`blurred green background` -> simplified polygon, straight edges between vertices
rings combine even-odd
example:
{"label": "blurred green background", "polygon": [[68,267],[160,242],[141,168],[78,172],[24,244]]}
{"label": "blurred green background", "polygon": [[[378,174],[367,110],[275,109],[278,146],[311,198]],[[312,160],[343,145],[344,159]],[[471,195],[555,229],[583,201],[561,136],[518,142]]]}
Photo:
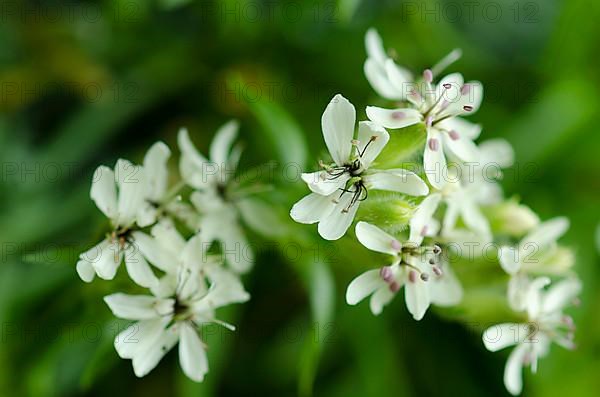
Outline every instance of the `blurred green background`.
{"label": "blurred green background", "polygon": [[291,231],[272,239],[251,235],[260,252],[254,271],[245,280],[253,300],[220,316],[239,327],[237,332],[208,335],[210,372],[204,384],[188,382],[178,367],[174,351],[145,379],[135,379],[130,362],[119,359],[112,345],[114,334],[126,324],[114,319],[100,297],[130,287],[125,278],[82,284],[75,271],[76,256],[98,240],[107,224],[88,196],[92,172],[98,164],[112,165],[121,156],[140,163],[145,150],[156,140],[165,140],[176,154],[175,138],[178,127],[185,125],[205,153],[216,128],[230,118],[240,118],[245,149],[242,167],[258,166],[274,159],[292,175],[300,168],[314,169],[324,149],[320,128],[321,113],[333,94],[341,93],[354,103],[362,119],[366,104],[381,103],[363,76],[365,30],[377,27],[387,47],[396,49],[398,62],[420,72],[457,46],[463,49],[464,57],[450,69],[483,82],[487,93],[482,108],[473,118],[485,126],[481,138],[504,137],[515,146],[517,164],[502,181],[508,196],[517,195],[545,219],[564,213],[573,224],[563,241],[577,252],[576,270],[585,282],[581,306],[575,310],[578,350],[569,352],[553,347],[552,354],[541,362],[537,376],[526,375],[524,396],[593,396],[600,387],[600,325],[595,304],[600,303],[597,228],[600,221],[600,135],[597,127],[600,79],[600,3],[584,0],[438,2],[341,0],[320,2],[233,0],[215,2],[182,0],[54,1],[0,1],[0,153],[2,166],[0,200],[0,323],[0,396],[163,396],[233,396],[246,395],[309,396],[476,396],[507,395],[501,382],[506,353],[488,353],[482,346],[477,318],[438,316],[433,309],[420,323],[412,321],[399,298],[376,319],[365,304],[349,308],[344,302],[345,287],[356,274],[375,265],[357,256],[344,257],[343,250],[315,238],[314,228],[293,226],[286,216],[289,206],[307,190],[276,171],[276,190],[268,196]]}

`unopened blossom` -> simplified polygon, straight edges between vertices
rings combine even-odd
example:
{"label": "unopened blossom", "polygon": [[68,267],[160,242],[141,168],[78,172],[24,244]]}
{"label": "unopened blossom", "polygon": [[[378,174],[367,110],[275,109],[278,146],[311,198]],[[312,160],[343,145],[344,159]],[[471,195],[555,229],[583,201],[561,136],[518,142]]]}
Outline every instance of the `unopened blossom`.
{"label": "unopened blossom", "polygon": [[81,254],[76,268],[81,279],[90,283],[96,275],[103,279],[110,280],[114,278],[120,264],[125,261],[128,273],[134,282],[144,287],[150,287],[156,285],[158,280],[135,244],[134,232],[140,208],[143,208],[146,195],[146,179],[144,168],[133,164],[126,160],[119,159],[116,164],[114,171],[106,166],[99,166],[94,173],[90,196],[97,206],[109,219],[111,223],[111,230],[103,241],[86,252]]}
{"label": "unopened blossom", "polygon": [[176,256],[166,256],[157,252],[153,254],[160,260],[171,260],[175,273],[169,272],[161,279],[159,284],[151,289],[152,295],[130,295],[119,293],[106,296],[105,301],[116,317],[137,321],[116,336],[114,344],[119,356],[124,359],[131,359],[136,376],[143,377],[155,368],[165,354],[179,342],[179,360],[184,373],[192,380],[201,382],[208,371],[206,347],[199,334],[203,328],[212,324],[222,325],[233,331],[234,327],[217,319],[215,315],[215,309],[234,303],[246,302],[250,298],[237,276],[204,255],[199,235],[180,246],[181,242],[174,231],[158,231],[163,248],[180,249]]}
{"label": "unopened blossom", "polygon": [[376,159],[390,139],[386,130],[374,123],[365,121],[359,123],[357,139],[354,139],[356,115],[354,106],[345,98],[338,94],[331,100],[322,116],[322,129],[326,145],[333,160],[332,164],[321,163],[322,171],[303,174],[302,178],[312,192],[294,205],[291,211],[291,216],[295,221],[308,224],[319,223],[318,232],[324,239],[333,240],[341,238],[350,227],[361,202],[368,199],[368,193],[371,189],[403,193],[412,196],[420,196],[428,194],[428,187],[416,174],[404,169],[392,169],[382,170],[376,169]]}
{"label": "unopened blossom", "polygon": [[537,372],[538,359],[547,355],[551,344],[553,342],[567,349],[575,349],[573,332],[575,328],[572,318],[563,313],[564,309],[575,300],[581,289],[581,282],[577,279],[569,278],[552,285],[547,290],[543,288],[551,282],[545,276],[532,281],[527,285],[525,294],[526,302],[525,308],[528,322],[522,323],[505,323],[492,326],[483,333],[483,342],[487,349],[493,352],[512,346],[516,346],[510,354],[505,367],[504,376],[504,382],[507,389],[511,394],[516,395],[521,394],[523,385],[522,372],[524,366],[530,366],[533,373]]}
{"label": "unopened blossom", "polygon": [[243,272],[248,271],[254,261],[254,255],[240,223],[240,217],[244,220],[249,218],[260,217],[265,210],[265,206],[257,199],[249,196],[253,193],[252,188],[241,188],[235,176],[241,153],[241,147],[234,144],[239,128],[237,121],[230,121],[221,127],[217,132],[210,146],[210,159],[206,158],[197,150],[192,142],[186,129],[180,130],[178,138],[179,146],[182,153],[180,164],[180,171],[186,183],[195,189],[190,198],[192,203],[200,215],[197,227],[202,231],[204,237],[208,240],[220,242],[223,250],[227,255],[228,263],[237,272]]}
{"label": "unopened blossom", "polygon": [[528,285],[528,276],[532,274],[560,274],[565,272],[572,264],[571,260],[555,262],[554,257],[561,252],[556,241],[565,234],[569,227],[569,220],[564,217],[557,217],[540,224],[524,237],[516,247],[502,246],[498,251],[499,262],[505,272],[511,276],[508,287],[508,296],[511,307],[515,310],[523,310],[527,303],[524,286]]}
{"label": "unopened blossom", "polygon": [[[424,235],[420,231],[411,233],[409,240],[403,243],[377,227],[365,222],[359,222],[356,227],[356,235],[359,241],[367,248],[373,251],[391,255],[392,263],[378,269],[368,270],[353,280],[348,287],[346,293],[346,300],[348,304],[355,305],[370,295],[370,308],[373,314],[378,315],[403,286],[404,288],[406,305],[415,320],[422,319],[430,304],[449,305],[458,303],[462,296],[462,288],[448,265],[440,268],[440,258],[441,248],[435,245],[422,245]],[[417,219],[415,226],[421,221],[421,214],[414,214]]]}

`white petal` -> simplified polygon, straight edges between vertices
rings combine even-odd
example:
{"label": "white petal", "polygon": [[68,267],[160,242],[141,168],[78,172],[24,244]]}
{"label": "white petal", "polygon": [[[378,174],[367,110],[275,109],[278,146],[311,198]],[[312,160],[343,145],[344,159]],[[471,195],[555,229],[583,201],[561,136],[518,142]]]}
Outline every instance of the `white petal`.
{"label": "white petal", "polygon": [[362,245],[371,250],[392,255],[396,255],[400,251],[401,245],[399,241],[379,228],[366,222],[358,222],[355,229],[356,235],[357,238]]}
{"label": "white petal", "polygon": [[125,319],[132,320],[140,320],[158,318],[162,313],[167,313],[173,309],[174,299],[158,299],[154,296],[140,295],[129,295],[121,293],[117,293],[111,295],[105,296],[104,300],[107,304],[115,316]]}
{"label": "white petal", "polygon": [[182,251],[185,246],[186,242],[185,240],[177,230],[172,220],[167,218],[162,220],[152,228],[151,232],[162,247],[167,247],[174,253],[178,253]]}
{"label": "white petal", "polygon": [[380,275],[380,270],[376,269],[374,270],[370,270],[363,273],[351,281],[346,291],[346,302],[350,305],[355,305],[370,295],[380,287],[387,287]]}
{"label": "white petal", "polygon": [[425,172],[431,185],[440,190],[446,183],[444,176],[447,172],[446,160],[443,151],[443,142],[439,132],[432,128],[430,128],[428,132],[427,140],[424,153],[424,166]]}
{"label": "white petal", "polygon": [[360,201],[355,202],[352,206],[349,207],[353,194],[347,194],[349,193],[343,195],[330,213],[329,213],[321,219],[318,225],[318,232],[325,240],[336,240],[342,237],[346,232],[352,223],[356,214]]}
{"label": "white petal", "polygon": [[559,238],[565,234],[569,227],[569,220],[565,217],[556,217],[541,224],[522,240],[521,245],[524,245],[528,243],[532,243],[536,245],[537,250],[541,250],[556,242]]}
{"label": "white petal", "polygon": [[449,149],[451,152],[453,154],[461,160],[465,162],[478,162],[480,158],[479,150],[473,141],[457,132],[451,136],[446,133],[442,134],[444,142],[444,148],[445,150]]}
{"label": "white petal", "polygon": [[158,285],[158,280],[152,271],[148,263],[142,255],[139,248],[135,245],[130,245],[125,251],[124,256],[127,271],[132,280],[137,284],[143,287],[150,288]]}
{"label": "white petal", "polygon": [[542,276],[536,278],[530,282],[528,288],[526,297],[527,307],[527,312],[530,319],[534,319],[538,318],[543,314],[542,309],[544,290],[545,287],[550,284],[551,281],[548,277]]}
{"label": "white petal", "polygon": [[457,132],[466,139],[473,141],[478,138],[480,134],[482,129],[481,125],[473,123],[460,117],[451,117],[441,121],[437,125],[440,129],[444,129],[448,131],[452,131],[453,130]]}
{"label": "white petal", "polygon": [[136,218],[136,222],[138,226],[142,227],[146,227],[151,225],[155,223],[159,214],[157,208],[151,203],[146,200],[146,201],[142,203],[140,208],[138,208]]}
{"label": "white petal", "polygon": [[95,271],[91,263],[88,261],[84,259],[80,259],[77,263],[76,268],[78,274],[81,279],[85,282],[90,283],[88,282],[94,281],[93,280],[95,276]]}
{"label": "white petal", "polygon": [[128,226],[136,219],[137,213],[143,202],[146,195],[146,182],[143,167],[134,165],[127,160],[119,159],[115,167],[117,180],[119,189],[118,208],[118,223],[122,226]]}
{"label": "white petal", "polygon": [[329,103],[323,114],[321,122],[325,142],[330,153],[336,164],[341,165],[348,161],[351,153],[356,115],[354,106],[345,98],[338,93]]}
{"label": "white petal", "polygon": [[410,235],[409,240],[416,245],[420,246],[424,237],[428,235],[429,231],[429,226],[431,223],[432,218],[439,205],[441,198],[441,194],[435,193],[426,197],[421,203],[413,215],[410,221]]}
{"label": "white petal", "polygon": [[513,165],[514,161],[514,150],[508,141],[500,138],[487,140],[479,144],[480,159],[481,165],[492,164],[496,164],[501,168],[507,168]]}
{"label": "white petal", "polygon": [[115,348],[119,356],[124,359],[132,359],[140,349],[143,349],[144,345],[154,338],[159,334],[164,326],[162,319],[157,318],[156,319],[140,321],[132,324],[124,330],[119,333],[115,338],[114,343]]}
{"label": "white petal", "polygon": [[196,330],[191,327],[188,323],[182,323],[180,331],[179,358],[181,366],[185,374],[191,379],[197,382],[203,381],[205,375],[208,371],[208,362],[206,352]]}
{"label": "white petal", "polygon": [[442,99],[437,107],[441,107],[444,102],[449,102],[448,108],[452,107],[455,108],[455,104],[462,100],[461,89],[464,82],[463,76],[459,73],[453,73],[443,77],[436,86],[435,99],[429,95],[428,98],[430,101],[434,101],[441,97]]}
{"label": "white petal", "polygon": [[335,195],[325,196],[314,193],[310,193],[295,204],[290,211],[290,215],[293,220],[300,223],[309,224],[316,223],[329,214],[335,207],[333,200]]}
{"label": "white petal", "polygon": [[167,163],[171,153],[167,145],[162,142],[157,142],[150,148],[145,157],[143,164],[145,172],[147,188],[147,199],[157,203],[163,199],[167,189],[168,175]]}
{"label": "white petal", "polygon": [[505,367],[504,376],[504,382],[505,386],[510,393],[514,395],[519,395],[522,391],[522,372],[525,356],[527,353],[528,346],[525,344],[520,344],[510,354]]}
{"label": "white petal", "polygon": [[219,265],[217,266],[208,267],[206,272],[211,281],[212,285],[207,294],[201,299],[194,303],[191,309],[195,312],[203,312],[216,309],[228,305],[236,303],[242,303],[248,301],[250,297],[249,293],[245,290],[239,276]]}
{"label": "white petal", "polygon": [[148,374],[153,369],[154,369],[166,353],[170,351],[179,339],[179,332],[173,327],[162,330],[157,336],[153,338],[152,343],[148,344],[144,344],[143,348],[139,349],[138,350],[132,360],[134,371],[137,377],[142,377]]}
{"label": "white petal", "polygon": [[137,250],[151,263],[163,271],[172,273],[175,272],[178,262],[178,258],[176,251],[168,250],[154,238],[142,232],[137,231],[132,234],[134,240],[134,244]]}
{"label": "white petal", "polygon": [[231,268],[238,273],[245,273],[252,267],[254,260],[254,255],[252,247],[248,242],[242,229],[235,223],[230,223],[222,226],[224,232],[219,238],[222,244],[222,249],[225,254],[226,261]]}
{"label": "white petal", "polygon": [[91,198],[95,203],[96,205],[109,219],[116,220],[117,216],[117,202],[116,181],[114,172],[109,168],[105,166],[100,166],[95,170],[90,193]]}
{"label": "white petal", "polygon": [[388,57],[385,51],[382,40],[380,36],[375,28],[369,28],[365,36],[365,45],[368,57],[373,59],[377,62],[383,64]]}
{"label": "white petal", "polygon": [[198,151],[190,139],[187,129],[181,128],[178,134],[178,145],[181,151],[180,164],[179,166],[182,178],[190,185],[198,189],[203,188],[215,181],[217,176],[216,165],[209,163],[207,159],[201,154]]}
{"label": "white petal", "polygon": [[[454,83],[451,89],[446,92],[447,96],[446,98],[449,104],[442,114],[445,115],[468,115],[476,112],[479,108],[482,102],[483,96],[483,85],[477,81],[470,81],[463,85],[461,84],[458,90],[455,88]],[[469,110],[464,109],[468,106]]]}
{"label": "white petal", "polygon": [[383,311],[383,307],[391,301],[395,295],[386,284],[385,286],[379,288],[375,292],[371,297],[370,302],[370,308],[371,312],[375,315],[379,315]]}
{"label": "white petal", "polygon": [[448,264],[443,267],[443,274],[440,276],[433,275],[428,282],[430,285],[430,291],[431,303],[440,306],[453,306],[458,304],[461,302],[463,295],[463,289],[458,279]]}
{"label": "white petal", "polygon": [[367,116],[370,120],[387,128],[396,129],[404,128],[405,127],[416,124],[422,121],[422,116],[417,110],[408,108],[388,109],[372,106],[367,106],[366,110]]}
{"label": "white petal", "polygon": [[118,243],[111,243],[105,240],[96,247],[98,249],[93,253],[97,255],[91,262],[98,276],[103,279],[107,280],[111,280],[115,277],[118,267],[121,263],[123,258],[123,252],[119,247]]}
{"label": "white petal", "polygon": [[364,62],[364,72],[367,79],[375,91],[383,98],[394,101],[403,99],[403,96],[402,92],[397,91],[390,81],[384,66],[371,57]]}
{"label": "white petal", "polygon": [[332,178],[325,170],[312,173],[303,173],[301,177],[303,181],[307,184],[310,190],[315,193],[322,195],[329,195],[340,189],[345,188],[346,183],[350,177],[350,175],[346,173],[338,177]]}
{"label": "white petal", "polygon": [[390,139],[388,132],[380,126],[372,122],[362,121],[359,124],[358,138],[359,142],[358,148],[361,155],[360,159],[362,166],[366,169],[370,167],[373,162],[381,152]]}
{"label": "white petal", "polygon": [[529,284],[530,281],[526,275],[517,273],[511,277],[508,283],[507,290],[507,298],[510,308],[514,311],[520,312],[526,310],[528,304],[527,299]]}
{"label": "white petal", "polygon": [[480,210],[477,204],[470,199],[463,199],[460,207],[461,213],[462,218],[467,227],[471,230],[480,234],[486,238],[491,238],[491,234],[489,222],[484,216]]}
{"label": "white petal", "polygon": [[561,310],[575,299],[577,295],[581,292],[582,287],[581,280],[574,278],[567,278],[551,286],[543,298],[543,312],[550,313]]}
{"label": "white petal", "polygon": [[427,194],[430,191],[424,181],[417,175],[410,171],[402,169],[392,169],[368,174],[365,178],[368,189],[383,190],[398,192],[413,196],[422,196]]}
{"label": "white petal", "polygon": [[429,288],[426,282],[422,281],[419,277],[413,282],[408,281],[405,285],[405,297],[407,308],[413,317],[417,321],[422,319],[430,304]]}
{"label": "white petal", "polygon": [[487,350],[494,352],[501,350],[507,347],[515,345],[521,342],[527,336],[527,332],[524,333],[523,324],[509,323],[504,323],[500,324],[494,325],[484,331],[483,336],[483,342]]}
{"label": "white petal", "polygon": [[228,162],[228,158],[239,128],[239,123],[235,120],[231,120],[219,128],[210,146],[210,158],[212,162],[216,163],[218,167],[226,167]]}
{"label": "white petal", "polygon": [[413,82],[413,78],[411,73],[409,70],[399,66],[391,59],[387,59],[385,62],[385,70],[387,74],[389,80],[393,85],[395,87],[395,91],[401,94],[401,98],[404,99],[411,90],[415,88],[415,84]]}
{"label": "white petal", "polygon": [[498,255],[500,264],[505,272],[512,275],[516,274],[521,268],[521,264],[518,252],[514,247],[503,246],[498,249]]}

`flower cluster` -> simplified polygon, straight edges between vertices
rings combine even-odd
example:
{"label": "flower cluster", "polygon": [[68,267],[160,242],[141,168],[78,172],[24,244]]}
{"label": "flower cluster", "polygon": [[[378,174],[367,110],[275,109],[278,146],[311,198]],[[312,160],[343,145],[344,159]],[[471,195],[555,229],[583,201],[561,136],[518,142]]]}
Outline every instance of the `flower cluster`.
{"label": "flower cluster", "polygon": [[[178,143],[181,154],[179,169],[182,181],[171,184],[167,165],[172,152],[162,141],[154,144],[147,153],[141,166],[119,159],[114,170],[101,165],[94,174],[90,196],[98,208],[110,221],[110,227],[100,243],[81,255],[76,268],[82,280],[92,282],[95,277],[113,281],[123,261],[131,281],[150,292],[136,295],[117,293],[104,297],[105,301],[116,317],[136,321],[117,336],[114,343],[119,357],[132,360],[135,375],[141,377],[149,373],[169,350],[179,343],[179,360],[184,373],[195,381],[202,381],[208,369],[205,345],[201,337],[202,328],[216,323],[232,330],[233,326],[216,318],[215,310],[224,306],[247,301],[250,297],[243,287],[240,276],[249,270],[254,261],[239,218],[261,216],[255,212],[262,207],[257,198],[249,196],[250,190],[241,186],[238,179],[234,177],[241,152],[240,146],[234,144],[238,129],[237,122],[231,121],[219,129],[210,147],[210,159],[205,158],[194,146],[186,129],[180,129]],[[237,255],[224,256],[234,249]]]}
{"label": "flower cluster", "polygon": [[[513,151],[508,142],[498,138],[475,144],[483,128],[463,118],[477,111],[483,100],[483,85],[476,81],[465,82],[460,72],[439,77],[442,71],[460,58],[460,50],[454,50],[440,62],[417,77],[388,55],[377,32],[371,28],[366,35],[367,60],[364,65],[365,78],[382,98],[394,102],[389,108],[367,106],[365,110],[368,120],[359,122],[355,132],[356,114],[354,106],[340,94],[336,95],[327,106],[322,117],[322,133],[332,161],[319,161],[320,171],[301,175],[311,192],[294,205],[290,214],[295,221],[308,224],[318,223],[318,232],[325,240],[337,240],[346,235],[354,220],[358,220],[354,230],[356,238],[367,249],[387,256],[390,260],[385,266],[368,270],[354,279],[346,289],[347,304],[355,305],[370,296],[370,310],[378,316],[403,287],[406,306],[416,321],[422,319],[430,305],[451,306],[460,304],[468,290],[452,268],[465,261],[473,262],[483,257],[483,247],[494,246],[497,259],[491,272],[506,282],[506,305],[523,324],[507,323],[490,328],[483,335],[485,346],[492,351],[517,344],[507,363],[504,378],[508,391],[517,395],[522,391],[521,369],[526,363],[536,370],[537,358],[545,355],[551,341],[569,349],[573,347],[573,320],[562,312],[574,300],[581,287],[579,280],[569,271],[574,262],[572,252],[556,242],[568,229],[568,220],[559,217],[541,224],[536,214],[513,199],[506,199],[498,183],[503,170],[513,165]],[[468,254],[460,249],[466,245],[477,247]],[[452,261],[447,253],[457,249]]]}

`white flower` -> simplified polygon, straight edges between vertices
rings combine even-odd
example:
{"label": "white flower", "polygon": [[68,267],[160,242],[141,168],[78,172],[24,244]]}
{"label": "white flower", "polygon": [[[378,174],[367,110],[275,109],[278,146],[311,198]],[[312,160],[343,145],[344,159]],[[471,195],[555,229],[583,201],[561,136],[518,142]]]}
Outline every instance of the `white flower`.
{"label": "white flower", "polygon": [[136,246],[133,232],[139,209],[143,207],[144,200],[146,196],[146,179],[143,167],[134,165],[123,159],[117,161],[114,171],[104,166],[98,167],[94,174],[91,190],[91,197],[101,211],[110,219],[112,226],[112,231],[105,240],[81,255],[77,264],[77,271],[82,280],[90,283],[96,275],[103,279],[109,280],[113,279],[120,264],[125,260],[127,270],[132,280],[141,286],[148,287],[156,285],[158,281],[149,266],[140,253]]}
{"label": "white flower", "polygon": [[364,73],[371,85],[380,96],[389,100],[404,100],[408,91],[407,85],[413,82],[413,78],[412,73],[407,69],[397,65],[386,53],[381,38],[375,29],[372,28],[367,31],[365,38],[365,43],[368,57],[364,65]]}
{"label": "white flower", "polygon": [[208,363],[204,344],[198,334],[198,330],[212,323],[222,325],[233,330],[233,327],[215,318],[215,309],[234,303],[246,302],[249,298],[238,277],[203,256],[200,238],[196,236],[180,247],[181,240],[173,246],[170,241],[176,234],[171,231],[161,238],[173,250],[181,248],[177,255],[168,258],[177,270],[177,274],[169,273],[160,280],[160,284],[151,289],[153,296],[143,295],[130,295],[119,293],[104,297],[105,301],[116,317],[137,321],[115,337],[115,348],[122,359],[131,359],[136,376],[142,377],[149,373],[169,350],[179,341],[179,360],[184,373],[193,380],[201,382],[208,371]]}
{"label": "white flower", "polygon": [[[408,93],[412,91],[415,85],[412,73],[407,69],[396,64],[392,58],[388,56],[385,49],[381,38],[374,28],[370,28],[365,35],[365,44],[368,57],[364,65],[364,72],[367,79],[375,91],[383,98],[394,101],[406,100]],[[452,63],[459,59],[461,55],[461,50],[455,49],[431,69],[435,76]]]}
{"label": "white flower", "polygon": [[416,174],[404,169],[376,170],[372,169],[376,159],[389,140],[389,134],[382,128],[371,122],[364,121],[359,123],[357,140],[354,140],[355,108],[348,100],[338,94],[331,100],[322,116],[322,128],[325,142],[334,163],[330,165],[321,164],[323,170],[302,175],[302,179],[307,183],[312,193],[302,199],[293,206],[290,215],[296,222],[311,224],[319,222],[318,230],[323,239],[336,240],[343,236],[352,223],[361,201],[367,200],[369,189],[391,191],[416,196],[427,195],[428,187]]}
{"label": "white flower", "polygon": [[[393,259],[392,263],[379,269],[370,270],[362,274],[353,280],[347,288],[346,299],[348,304],[355,305],[371,294],[370,307],[373,314],[378,315],[401,288],[405,286],[405,298],[407,308],[416,321],[422,319],[430,304],[450,305],[458,303],[462,296],[462,288],[448,265],[443,272],[438,262],[438,257],[442,250],[437,246],[421,246],[424,235],[411,229],[411,236],[407,242],[401,243],[395,238],[375,226],[365,222],[359,222],[356,227],[356,235],[359,241],[367,248],[373,251],[391,255]],[[413,219],[418,219],[414,224],[421,223],[422,214],[417,213]]]}
{"label": "white flower", "polygon": [[261,215],[255,212],[264,209],[257,200],[247,196],[249,192],[239,189],[234,177],[241,153],[241,146],[232,146],[238,132],[238,122],[230,121],[218,130],[210,146],[210,161],[200,154],[191,141],[186,129],[180,130],[178,140],[182,154],[180,162],[180,169],[185,182],[197,190],[191,195],[191,201],[200,213],[200,220],[196,226],[201,230],[205,239],[212,241],[219,241],[231,267],[237,272],[245,272],[251,267],[254,257],[252,250],[246,238],[239,221],[240,216],[244,219]]}
{"label": "white flower", "polygon": [[148,151],[143,162],[143,167],[146,178],[145,177],[146,186],[144,200],[142,207],[138,210],[137,223],[140,227],[145,227],[153,224],[158,220],[160,206],[168,204],[163,201],[168,199],[167,195],[168,175],[167,162],[171,154],[170,150],[167,145],[162,142],[156,142]]}
{"label": "white flower", "polygon": [[445,152],[456,157],[465,162],[473,162],[478,160],[479,154],[476,146],[473,142],[480,134],[482,128],[457,116],[473,113],[479,108],[483,97],[483,89],[481,83],[476,81],[465,83],[461,74],[455,73],[443,77],[436,87],[433,83],[433,72],[429,68],[423,72],[423,83],[414,85],[405,97],[413,106],[408,108],[387,109],[371,106],[366,108],[368,118],[386,128],[397,129],[420,123],[425,123],[427,130],[427,138],[424,154],[424,168],[430,182],[436,188],[441,188],[445,184],[446,162]]}
{"label": "white flower", "polygon": [[543,277],[533,280],[527,287],[527,310],[528,322],[523,324],[511,323],[505,323],[490,327],[483,333],[483,342],[487,349],[494,352],[516,344],[515,348],[510,354],[505,367],[504,376],[504,382],[507,389],[511,394],[516,395],[520,394],[522,390],[522,367],[529,364],[534,374],[537,370],[537,364],[538,358],[544,357],[548,352],[551,341],[567,349],[574,349],[573,336],[574,327],[572,318],[563,314],[563,310],[579,293],[581,289],[581,282],[576,279],[565,279],[552,286],[547,291],[543,288],[550,282],[548,278]]}
{"label": "white flower", "polygon": [[508,298],[511,306],[515,311],[523,310],[527,304],[526,297],[526,288],[524,288],[528,283],[528,274],[535,273],[561,273],[572,263],[557,263],[558,266],[549,266],[558,251],[557,240],[569,229],[569,220],[564,217],[557,217],[540,224],[522,239],[516,247],[503,246],[499,249],[498,254],[500,265],[511,277],[508,287]]}
{"label": "white flower", "polygon": [[[480,158],[478,162],[462,164],[456,163],[454,167],[449,167],[446,182],[439,192],[431,195],[439,194],[446,205],[446,209],[443,221],[442,236],[449,241],[455,238],[462,240],[466,237],[471,242],[480,242],[484,244],[493,240],[489,222],[482,212],[480,207],[492,205],[499,202],[503,196],[502,190],[496,180],[502,176],[502,168],[506,168],[513,164],[513,156],[512,146],[502,139],[497,139],[483,142],[480,147]],[[457,229],[458,219],[461,219],[467,230]]]}

